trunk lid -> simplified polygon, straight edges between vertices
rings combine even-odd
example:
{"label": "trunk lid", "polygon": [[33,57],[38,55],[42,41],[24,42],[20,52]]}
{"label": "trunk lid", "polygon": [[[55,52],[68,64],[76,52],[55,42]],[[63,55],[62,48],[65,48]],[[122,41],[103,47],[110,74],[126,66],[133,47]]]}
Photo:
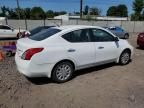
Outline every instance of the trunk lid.
{"label": "trunk lid", "polygon": [[28,38],[23,38],[18,40],[16,45],[17,49],[16,53],[17,53],[19,57],[21,57],[23,53],[27,50],[31,48],[36,48],[37,47],[39,42],[32,40]]}

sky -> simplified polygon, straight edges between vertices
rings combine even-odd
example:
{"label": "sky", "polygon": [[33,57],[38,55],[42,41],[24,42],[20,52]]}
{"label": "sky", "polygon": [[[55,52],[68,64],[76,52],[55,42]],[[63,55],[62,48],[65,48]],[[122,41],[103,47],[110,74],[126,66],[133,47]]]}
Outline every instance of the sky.
{"label": "sky", "polygon": [[[79,11],[80,0],[19,0],[20,6],[20,7],[24,8],[29,7],[39,6],[43,8],[45,11],[50,10],[59,11],[63,11],[72,12]],[[82,0],[84,1],[83,6],[88,5],[90,7],[97,7],[102,10],[102,15],[106,15],[106,13],[107,9],[111,6],[115,6],[120,4],[124,4],[128,7],[128,11],[130,15],[132,12],[132,4],[133,0]],[[4,6],[5,5],[7,7],[14,8],[18,5],[16,5],[16,0],[0,0],[0,6]]]}

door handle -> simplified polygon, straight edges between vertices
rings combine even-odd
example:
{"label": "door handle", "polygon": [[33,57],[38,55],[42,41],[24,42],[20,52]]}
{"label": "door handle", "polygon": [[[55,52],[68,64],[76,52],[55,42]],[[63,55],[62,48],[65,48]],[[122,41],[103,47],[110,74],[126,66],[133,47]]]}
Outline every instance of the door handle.
{"label": "door handle", "polygon": [[69,49],[68,52],[75,52],[77,50],[73,49]]}
{"label": "door handle", "polygon": [[101,46],[99,47],[97,48],[99,49],[103,49],[105,48]]}

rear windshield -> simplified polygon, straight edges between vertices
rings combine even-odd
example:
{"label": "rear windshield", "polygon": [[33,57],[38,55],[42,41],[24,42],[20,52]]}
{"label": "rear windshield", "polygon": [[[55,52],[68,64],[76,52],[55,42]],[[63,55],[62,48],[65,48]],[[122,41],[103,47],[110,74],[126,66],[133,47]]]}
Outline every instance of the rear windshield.
{"label": "rear windshield", "polygon": [[53,28],[49,28],[49,29],[44,30],[35,34],[30,36],[29,38],[33,40],[40,41],[46,39],[51,36],[61,31],[61,30]]}
{"label": "rear windshield", "polygon": [[37,27],[37,28],[30,30],[30,35],[28,36],[35,34],[39,32],[44,28],[42,27]]}
{"label": "rear windshield", "polygon": [[43,30],[48,29],[52,27],[55,27],[53,26],[42,26],[35,28],[31,30],[30,29],[30,33],[29,36],[33,35]]}

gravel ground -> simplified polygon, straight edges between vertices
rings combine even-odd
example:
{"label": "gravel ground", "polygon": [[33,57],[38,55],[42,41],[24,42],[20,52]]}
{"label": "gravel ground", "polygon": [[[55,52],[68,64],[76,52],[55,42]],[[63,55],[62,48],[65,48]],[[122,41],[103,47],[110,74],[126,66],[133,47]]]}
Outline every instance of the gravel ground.
{"label": "gravel ground", "polygon": [[14,60],[14,57],[10,58],[6,58],[3,62],[0,63],[0,108],[144,108],[144,67],[143,69],[144,63],[144,50],[137,48],[136,41],[136,35],[130,36],[129,42],[136,48],[132,63],[125,66],[120,66],[112,63],[112,64],[105,65],[91,68],[82,70],[75,73],[75,77],[70,81],[66,83],[62,84],[57,84],[53,83],[50,79],[44,78],[27,79],[22,75],[17,72]]}

